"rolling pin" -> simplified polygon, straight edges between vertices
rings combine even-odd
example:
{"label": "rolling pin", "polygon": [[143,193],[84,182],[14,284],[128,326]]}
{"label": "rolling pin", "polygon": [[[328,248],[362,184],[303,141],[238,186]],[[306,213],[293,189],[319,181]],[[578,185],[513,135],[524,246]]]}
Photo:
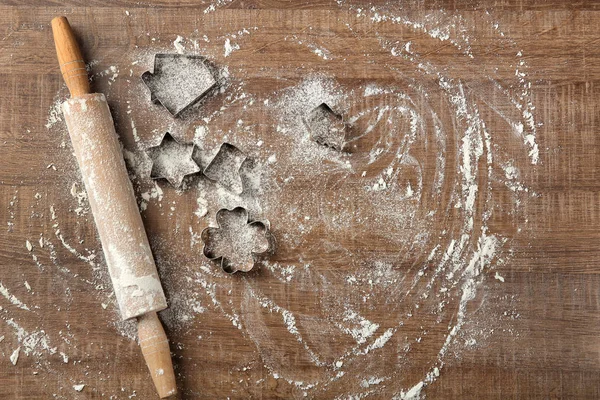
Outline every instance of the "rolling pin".
{"label": "rolling pin", "polygon": [[105,96],[99,93],[91,93],[86,66],[74,36],[66,17],[57,17],[52,20],[52,28],[60,69],[71,95],[61,106],[88,196],[91,209],[99,234],[121,315],[124,320],[137,318],[139,344],[160,398],[165,398],[176,394],[177,390],[168,341],[157,312],[166,308],[167,304],[137,204],[132,185],[129,179],[111,114]]}

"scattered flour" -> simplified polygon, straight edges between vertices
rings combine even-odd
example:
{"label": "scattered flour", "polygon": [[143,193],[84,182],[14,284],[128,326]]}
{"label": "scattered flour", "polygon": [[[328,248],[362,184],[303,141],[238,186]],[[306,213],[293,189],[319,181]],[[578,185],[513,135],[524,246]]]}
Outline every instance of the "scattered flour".
{"label": "scattered flour", "polygon": [[18,361],[20,353],[21,348],[19,346],[18,348],[14,350],[10,356],[10,360],[13,365],[16,365]]}
{"label": "scattered flour", "polygon": [[182,54],[185,52],[185,48],[182,44],[184,40],[185,39],[181,36],[179,34],[175,40],[174,39],[173,45],[175,48],[177,52],[177,53]]}
{"label": "scattered flour", "polygon": [[[175,192],[151,180],[148,160],[142,149],[149,146],[142,119],[135,115],[137,103],[126,109],[137,149],[123,151],[138,193],[140,210],[155,202],[158,218],[165,218],[174,195],[178,206],[188,200],[190,212],[207,222],[215,206],[243,206],[274,216],[281,236],[277,238],[285,246],[296,249],[300,262],[263,263],[266,282],[276,284],[280,292],[246,278],[234,281],[215,272],[215,267],[195,258],[193,269],[187,265],[174,269],[173,274],[185,271],[186,278],[173,276],[167,265],[163,285],[173,285],[169,324],[177,330],[192,325],[196,316],[209,310],[225,316],[246,338],[251,337],[261,356],[273,348],[269,329],[280,329],[290,334],[290,351],[306,357],[315,369],[315,381],[307,382],[287,371],[285,365],[265,361],[265,367],[276,378],[304,391],[305,396],[325,393],[332,384],[347,384],[357,391],[353,398],[364,398],[370,390],[387,390],[388,398],[419,399],[424,389],[438,378],[449,349],[456,345],[468,315],[466,305],[483,289],[484,278],[499,258],[503,257],[511,232],[492,232],[491,213],[496,213],[489,181],[502,180],[511,196],[527,194],[523,159],[509,161],[498,146],[489,118],[507,120],[532,165],[540,161],[536,132],[537,126],[528,89],[517,95],[499,88],[497,94],[520,111],[515,115],[483,111],[476,94],[464,80],[450,76],[454,66],[436,65],[425,54],[419,54],[422,43],[387,39],[382,28],[380,48],[388,52],[391,60],[389,74],[403,78],[401,88],[370,82],[358,89],[349,89],[332,76],[310,75],[286,90],[253,98],[242,83],[226,86],[222,107],[203,116],[199,127],[169,121],[153,134],[157,136],[173,128],[186,132],[197,145],[210,146],[214,140],[242,140],[244,150],[254,150],[261,170],[253,195],[233,195],[202,182]],[[393,12],[375,7],[356,9],[359,20],[378,30],[383,24],[402,24],[405,28],[425,35],[426,45],[444,42],[456,49],[459,67],[479,56],[471,46],[470,28],[462,18],[435,12],[429,17]],[[359,131],[352,144],[368,146],[365,159],[312,145],[302,117],[322,101],[337,109]],[[357,260],[366,256],[340,244],[336,232],[365,232],[375,225],[393,237],[399,227],[415,230],[397,241],[399,254],[408,249],[429,256],[411,269],[398,268],[397,259],[371,260],[361,265]],[[444,330],[444,341],[430,344],[438,347],[437,357],[427,360],[431,367],[419,383],[409,388],[399,387],[391,372],[376,367],[367,374],[353,366],[364,363],[374,364],[386,358],[410,358],[410,351],[429,331]],[[259,301],[259,315],[269,314],[274,322],[262,331],[253,331],[243,320],[241,305],[234,303],[231,290],[246,289],[252,301]],[[430,312],[442,321],[457,304],[458,312],[445,333],[445,327],[433,323],[410,338],[410,345],[399,346],[403,324],[416,324],[419,313]],[[59,227],[54,206],[49,209],[56,237],[66,250],[95,268],[101,268],[94,250],[80,250],[73,239],[67,243]],[[254,105],[264,108],[278,136],[260,136],[243,113]],[[302,249],[307,245],[318,254],[347,255],[348,273],[334,274],[318,265],[317,257]],[[275,206],[298,180],[308,177],[316,183],[311,193],[297,193],[297,202],[282,202],[290,210],[287,215]],[[178,235],[189,235],[184,245],[201,252],[199,219],[193,218],[192,226],[176,220],[173,226]],[[213,50],[213,57],[227,57],[240,48],[237,32],[218,37]],[[295,296],[300,289],[304,295],[318,295],[314,304],[320,305],[306,315],[279,293]],[[177,52],[198,51],[198,42],[211,43],[209,38],[179,36],[172,43]],[[316,55],[324,60],[343,57],[317,43],[300,39],[313,61]],[[456,226],[438,232],[435,222],[444,206],[456,213]],[[24,349],[28,336],[39,339],[34,348],[52,353],[47,336],[21,332],[19,342]],[[517,55],[517,84],[526,89],[528,72],[521,53]],[[320,245],[303,242],[315,228],[331,236]],[[116,65],[97,75],[111,85],[119,76]],[[244,71],[221,70],[221,79],[242,82]],[[332,357],[326,350],[331,342],[348,340],[348,346]],[[394,320],[379,320],[376,311],[383,304],[393,309]],[[361,207],[354,210],[343,183],[350,181]],[[0,284],[0,293],[18,308],[29,309]],[[418,77],[414,81],[392,67],[401,61]],[[437,157],[422,157],[413,150],[425,142]],[[231,118],[232,128],[228,133],[215,128],[214,121]],[[48,129],[61,125],[60,113],[49,110]],[[231,2],[226,0],[213,2],[203,12],[208,14]],[[309,332],[317,326],[328,331],[316,342]],[[177,261],[180,254],[158,249],[157,255]],[[328,293],[333,283],[348,286],[348,292]],[[286,155],[272,141],[289,143],[291,151]],[[424,181],[422,169],[434,172],[432,183]],[[71,187],[71,194],[79,203],[82,189]],[[130,65],[148,69],[142,56]],[[443,191],[450,194],[447,204],[437,204]],[[52,250],[40,236],[40,249]],[[100,304],[104,310],[111,304],[105,297]],[[378,209],[378,213],[366,213],[364,209]],[[497,271],[494,277],[503,282],[504,278]],[[158,232],[155,240],[159,244],[163,237]],[[325,200],[322,192],[333,193]],[[427,204],[428,209],[420,209],[419,204]],[[365,236],[351,239],[359,243]]]}
{"label": "scattered flour", "polygon": [[505,278],[498,273],[499,272],[496,272],[494,278],[498,280],[503,283],[505,282]]}
{"label": "scattered flour", "polygon": [[23,310],[31,311],[29,307],[18,299],[18,298],[11,294],[5,286],[0,281],[0,294],[5,298],[12,304]]}
{"label": "scattered flour", "polygon": [[75,384],[77,385],[73,385],[73,389],[78,392],[84,391],[82,390],[84,389],[86,385],[84,384]]}
{"label": "scattered flour", "polygon": [[227,38],[225,39],[224,48],[224,57],[228,57],[233,51],[241,49],[239,48],[241,47],[237,44],[231,44],[231,42],[229,38]]}
{"label": "scattered flour", "polygon": [[424,382],[419,382],[409,390],[406,393],[402,392],[400,398],[402,400],[419,400],[421,397],[421,392],[424,386]]}

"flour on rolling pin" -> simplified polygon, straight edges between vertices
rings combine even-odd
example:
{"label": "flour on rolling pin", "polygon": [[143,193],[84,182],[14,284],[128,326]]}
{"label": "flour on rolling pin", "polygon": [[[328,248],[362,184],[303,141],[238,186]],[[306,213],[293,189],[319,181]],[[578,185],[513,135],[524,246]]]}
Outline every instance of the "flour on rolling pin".
{"label": "flour on rolling pin", "polygon": [[[132,186],[126,172],[121,147],[116,135],[112,118],[104,94],[85,94],[68,100],[62,106],[71,139],[80,167],[94,217],[105,250],[105,254],[116,296],[123,319],[129,319],[153,311],[160,311],[167,307],[166,301],[137,205]],[[107,168],[119,164],[121,168]]]}

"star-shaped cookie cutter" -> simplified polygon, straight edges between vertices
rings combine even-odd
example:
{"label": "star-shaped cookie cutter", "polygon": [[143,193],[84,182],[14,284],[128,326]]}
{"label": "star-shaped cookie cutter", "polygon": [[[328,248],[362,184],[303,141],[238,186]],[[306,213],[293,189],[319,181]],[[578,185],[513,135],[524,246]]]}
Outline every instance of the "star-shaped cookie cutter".
{"label": "star-shaped cookie cutter", "polygon": [[150,177],[153,179],[159,179],[163,178],[167,180],[176,188],[180,186],[185,176],[199,172],[200,168],[192,158],[195,145],[179,143],[169,132],[166,132],[158,146],[148,148],[147,152],[152,161],[152,167]]}

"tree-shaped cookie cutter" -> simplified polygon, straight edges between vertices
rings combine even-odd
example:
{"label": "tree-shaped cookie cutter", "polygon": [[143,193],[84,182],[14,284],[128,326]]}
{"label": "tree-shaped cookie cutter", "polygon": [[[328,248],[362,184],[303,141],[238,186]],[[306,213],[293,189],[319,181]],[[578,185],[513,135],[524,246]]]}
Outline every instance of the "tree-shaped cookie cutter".
{"label": "tree-shaped cookie cutter", "polygon": [[[218,182],[223,186],[234,193],[239,194],[243,193],[243,185],[240,173],[243,164],[247,159],[247,155],[234,145],[224,142],[221,146],[218,152],[202,172],[210,180]],[[200,164],[197,160],[196,164]]]}
{"label": "tree-shaped cookie cutter", "polygon": [[317,143],[341,152],[346,144],[346,134],[348,126],[341,115],[336,112],[326,103],[322,103],[310,111],[303,119],[304,122],[310,133],[311,139]]}
{"label": "tree-shaped cookie cutter", "polygon": [[204,244],[203,253],[209,259],[220,264],[225,272],[232,273],[239,271],[248,272],[253,268],[258,258],[271,250],[273,241],[269,229],[265,223],[258,221],[250,221],[248,211],[242,207],[237,207],[231,210],[227,209],[220,209],[216,214],[217,227],[206,227],[201,234],[201,238]]}

